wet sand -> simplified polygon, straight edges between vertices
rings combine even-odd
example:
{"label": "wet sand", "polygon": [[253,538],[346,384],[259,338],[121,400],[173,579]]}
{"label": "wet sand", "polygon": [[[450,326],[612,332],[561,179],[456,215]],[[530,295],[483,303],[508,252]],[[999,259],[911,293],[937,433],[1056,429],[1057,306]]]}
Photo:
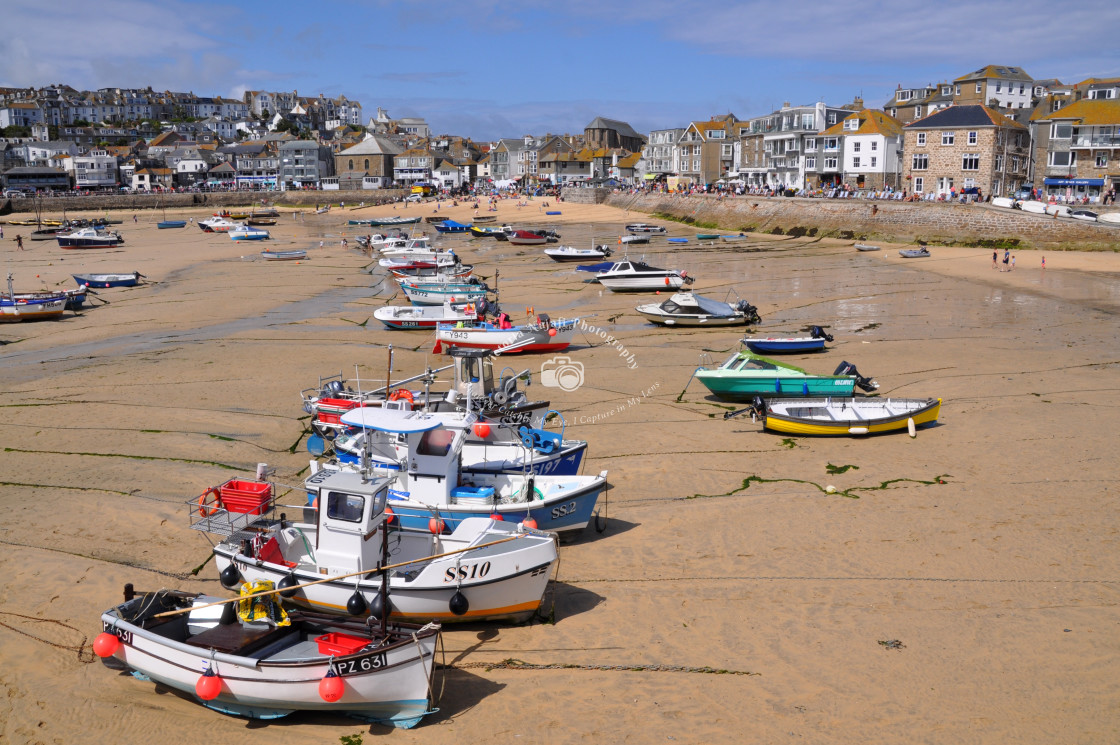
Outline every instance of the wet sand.
{"label": "wet sand", "polygon": [[[555,623],[450,627],[441,709],[413,730],[392,732],[398,742],[635,742],[1100,743],[1120,739],[1117,479],[1115,411],[1120,404],[1120,258],[1115,254],[1052,253],[1018,252],[1016,272],[992,271],[990,250],[933,247],[929,259],[901,260],[893,246],[861,254],[849,242],[758,235],[741,245],[699,245],[688,227],[669,224],[670,234],[691,238],[686,247],[655,241],[629,254],[697,277],[694,290],[721,299],[733,292],[759,307],[764,332],[791,332],[819,323],[836,337],[827,353],[790,358],[812,372],[831,373],[843,359],[880,381],[882,395],[943,397],[941,423],[918,433],[859,439],[784,439],[729,411],[689,377],[704,357],[718,363],[737,347],[737,329],[670,330],[648,325],[632,308],[666,296],[613,294],[532,248],[458,236],[445,241],[487,277],[499,266],[502,306],[517,320],[529,305],[556,318],[577,314],[619,343],[585,331],[567,355],[584,366],[585,385],[570,393],[540,385],[541,356],[510,357],[506,365],[535,372],[531,391],[564,413],[568,436],[590,441],[585,472],[610,471],[607,529],[564,546],[550,604]],[[1,325],[0,495],[6,509],[0,597],[0,739],[35,743],[200,739],[321,743],[391,732],[342,717],[302,714],[271,722],[249,722],[206,711],[186,696],[107,670],[88,651],[103,610],[119,601],[123,583],[224,593],[207,558],[210,546],[189,525],[186,499],[268,461],[283,483],[297,485],[307,464],[299,392],[327,374],[383,380],[391,343],[394,379],[437,365],[431,334],[382,330],[372,310],[405,299],[390,285],[360,271],[371,259],[339,243],[360,234],[345,219],[402,212],[383,207],[280,218],[270,248],[308,248],[308,261],[267,263],[255,257],[262,247],[188,229],[157,231],[158,213],[124,214],[125,247],[67,252],[48,242],[15,252],[15,226],[5,226],[0,252],[19,289],[70,284],[70,273],[140,271],[151,280],[144,287],[102,290],[90,309],[60,321]],[[553,217],[535,200],[523,209],[503,201],[499,220],[557,227],[565,244],[616,243],[624,223],[650,219],[601,206],[553,204]],[[439,213],[468,223],[474,209],[460,206]],[[517,669],[503,660],[555,667]]]}

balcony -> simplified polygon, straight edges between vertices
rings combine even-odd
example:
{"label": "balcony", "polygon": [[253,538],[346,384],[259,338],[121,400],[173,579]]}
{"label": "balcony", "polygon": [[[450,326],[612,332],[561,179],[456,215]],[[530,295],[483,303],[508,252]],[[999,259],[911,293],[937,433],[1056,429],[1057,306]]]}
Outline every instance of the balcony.
{"label": "balcony", "polygon": [[1080,136],[1073,138],[1070,142],[1070,148],[1120,148],[1120,135],[1096,135],[1094,136]]}

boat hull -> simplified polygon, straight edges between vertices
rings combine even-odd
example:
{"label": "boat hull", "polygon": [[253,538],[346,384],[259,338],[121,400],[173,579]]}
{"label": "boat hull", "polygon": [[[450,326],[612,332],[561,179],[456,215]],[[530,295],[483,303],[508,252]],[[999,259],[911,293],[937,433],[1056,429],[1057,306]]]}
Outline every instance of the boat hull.
{"label": "boat hull", "polygon": [[637,312],[653,323],[666,326],[703,327],[723,327],[747,324],[745,316],[741,315],[727,317],[695,314],[669,314],[659,311],[659,305],[651,305],[648,310],[645,305],[636,308]]}
{"label": "boat hull", "polygon": [[103,274],[81,275],[71,275],[78,284],[97,288],[130,287],[135,286],[139,284],[140,276],[137,272],[132,274]]}
{"label": "boat hull", "polygon": [[680,289],[685,283],[685,279],[678,275],[666,276],[660,275],[655,277],[646,277],[624,276],[609,278],[599,277],[599,283],[613,292],[649,292]]}
{"label": "boat hull", "polygon": [[7,299],[0,300],[0,323],[11,323],[27,321],[56,319],[62,316],[66,309],[68,300],[63,294],[56,297],[23,301],[18,299],[14,303]]}
{"label": "boat hull", "polygon": [[441,305],[450,301],[476,302],[486,296],[488,290],[483,286],[459,286],[446,288],[432,287],[425,287],[409,284],[402,284],[402,291],[413,305],[423,306]]}
{"label": "boat hull", "polygon": [[186,225],[186,221],[162,221],[157,224],[157,229],[169,229],[184,228]]}
{"label": "boat hull", "polygon": [[756,396],[768,397],[787,396],[851,396],[854,390],[855,378],[848,376],[754,376],[749,377],[722,375],[717,371],[701,371],[696,372],[696,378],[709,389],[711,393],[722,399],[731,400],[749,400]]}
{"label": "boat hull", "polygon": [[[790,434],[812,436],[857,436],[904,431],[908,430],[910,421],[917,427],[937,422],[942,399],[920,400],[920,406],[903,410],[907,402],[894,402],[898,412],[891,411],[891,400],[871,399],[868,403],[881,410],[881,415],[862,418],[827,420],[806,415],[813,409],[818,411],[827,404],[819,400],[795,400],[776,402],[783,405],[784,413],[768,409],[762,419],[765,429]],[[854,400],[857,407],[863,402],[859,399],[840,401],[834,398],[826,405],[830,407],[851,406]],[[798,415],[798,407],[804,408],[803,415]]]}
{"label": "boat hull", "polygon": [[825,348],[825,339],[821,338],[813,339],[744,339],[743,342],[751,351],[759,353],[797,353],[821,351]]}
{"label": "boat hull", "polygon": [[[517,344],[517,348],[504,351],[503,354],[561,351],[569,346],[574,336],[575,328],[574,323],[552,329],[518,327],[506,330],[482,328],[466,328],[438,327],[437,334],[438,341],[446,346],[457,346],[466,348],[495,350]],[[552,330],[556,330],[555,336],[548,333]]]}
{"label": "boat hull", "polygon": [[307,254],[305,250],[292,250],[290,251],[262,251],[260,255],[264,259],[270,261],[301,260],[306,258]]}

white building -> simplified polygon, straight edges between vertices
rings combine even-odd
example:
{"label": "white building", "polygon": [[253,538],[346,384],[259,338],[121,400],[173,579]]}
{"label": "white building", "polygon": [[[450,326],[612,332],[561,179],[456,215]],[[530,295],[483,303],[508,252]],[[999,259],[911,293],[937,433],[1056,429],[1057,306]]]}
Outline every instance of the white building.
{"label": "white building", "polygon": [[87,154],[73,156],[64,160],[64,167],[73,174],[75,189],[86,189],[115,188],[120,181],[117,157],[103,150],[92,150]]}

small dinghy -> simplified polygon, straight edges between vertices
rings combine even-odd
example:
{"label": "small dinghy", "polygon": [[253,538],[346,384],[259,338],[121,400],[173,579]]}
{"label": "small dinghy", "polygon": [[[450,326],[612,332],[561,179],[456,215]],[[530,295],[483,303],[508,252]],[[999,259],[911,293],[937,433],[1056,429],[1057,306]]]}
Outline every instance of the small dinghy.
{"label": "small dinghy", "polygon": [[745,241],[748,237],[743,233],[738,234],[725,234],[720,236],[721,240],[727,242],[740,242]]}
{"label": "small dinghy", "polygon": [[721,237],[719,234],[715,234],[697,233],[695,236],[698,241],[712,241],[717,240]]}
{"label": "small dinghy", "polygon": [[126,274],[112,274],[104,273],[94,274],[72,275],[76,282],[81,286],[100,288],[125,287],[132,287],[138,285],[143,275],[137,272]]}
{"label": "small dinghy", "polygon": [[915,258],[928,257],[931,255],[928,249],[924,247],[917,249],[904,249],[898,251],[901,258]]}
{"label": "small dinghy", "polygon": [[619,241],[620,245],[637,244],[647,244],[650,242],[650,238],[648,234],[627,234],[629,235],[620,236]]}
{"label": "small dinghy", "polygon": [[667,241],[668,243],[681,244],[686,244],[689,242],[687,238],[682,238],[678,237],[676,238],[668,238]]}
{"label": "small dinghy", "polygon": [[874,245],[857,243],[853,245],[858,251],[865,252],[879,251],[881,247]]}
{"label": "small dinghy", "polygon": [[169,229],[184,228],[187,223],[183,220],[165,220],[157,223],[157,229]]}
{"label": "small dinghy", "polygon": [[507,236],[507,241],[515,245],[541,245],[550,242],[554,242],[554,235],[550,232],[536,232],[524,230],[515,230]]}
{"label": "small dinghy", "polygon": [[225,714],[253,719],[274,719],[299,711],[333,712],[400,728],[411,728],[432,710],[432,675],[440,625],[431,623],[425,627],[372,623],[360,618],[326,616],[320,613],[280,610],[270,582],[244,588],[240,600],[179,591],[134,592],[131,584],[125,586],[124,601],[101,614],[103,630],[92,646],[109,668],[126,670],[139,680],[156,682],[194,698],[205,707]]}
{"label": "small dinghy", "polygon": [[561,246],[554,248],[548,248],[544,250],[545,255],[558,262],[573,262],[607,258],[611,255],[612,251],[607,245],[601,245],[588,249],[578,249],[571,246]]}
{"label": "small dinghy", "polygon": [[993,197],[990,203],[992,206],[1004,208],[1013,208],[1015,204],[1015,200],[1005,197]]}
{"label": "small dinghy", "polygon": [[910,430],[911,434],[918,427],[937,422],[942,399],[848,398],[831,398],[759,399],[745,411],[725,413],[725,418],[750,411],[752,418],[760,418],[765,429],[796,435],[836,436],[875,434]]}
{"label": "small dinghy", "polygon": [[755,337],[745,338],[740,341],[752,351],[761,354],[782,353],[797,353],[821,351],[825,348],[825,342],[833,342],[833,336],[827,333],[819,326],[812,326],[808,337]]}
{"label": "small dinghy", "polygon": [[652,233],[666,233],[666,227],[651,224],[639,223],[635,224],[629,224],[625,226],[625,230],[631,233],[643,233],[647,234]]}
{"label": "small dinghy", "polygon": [[374,318],[382,322],[386,327],[394,329],[434,329],[441,324],[474,323],[478,317],[474,302],[446,302],[441,306],[385,306],[374,311]]}
{"label": "small dinghy", "polygon": [[1037,214],[1045,214],[1047,205],[1045,202],[1033,200],[1023,201],[1017,202],[1017,208],[1022,211]]}
{"label": "small dinghy", "polygon": [[289,250],[283,251],[269,250],[261,251],[260,255],[264,260],[273,261],[300,260],[306,258],[307,254],[306,250],[299,249],[297,250]]}
{"label": "small dinghy", "polygon": [[[405,471],[370,467],[360,472],[314,467],[305,482],[307,510],[295,506],[283,508],[290,519],[273,519],[271,506],[253,507],[248,515],[229,511],[238,506],[221,497],[226,487],[207,491],[191,528],[225,537],[212,549],[222,585],[231,589],[245,582],[273,581],[289,603],[326,612],[390,617],[398,620],[495,621],[526,621],[537,612],[558,554],[554,536],[525,527],[520,521],[491,519],[493,508],[451,524],[435,509],[424,509],[424,520],[416,527],[398,517],[401,502],[421,500],[432,492],[447,493],[442,505],[453,505],[452,496],[481,498],[477,490],[457,485],[456,457],[449,452],[455,433],[440,427],[439,420],[415,412],[358,408],[343,418],[367,414],[379,425],[395,428],[416,466]],[[239,491],[270,489],[270,482],[237,481]],[[441,475],[433,474],[433,466],[448,467]],[[244,523],[244,532],[224,532]],[[219,491],[217,503],[206,496]]]}
{"label": "small dinghy", "polygon": [[689,326],[687,327],[745,325],[760,322],[756,307],[743,300],[734,305],[704,297],[689,291],[676,293],[660,304],[649,304],[638,306],[636,311],[655,324],[670,326]]}

